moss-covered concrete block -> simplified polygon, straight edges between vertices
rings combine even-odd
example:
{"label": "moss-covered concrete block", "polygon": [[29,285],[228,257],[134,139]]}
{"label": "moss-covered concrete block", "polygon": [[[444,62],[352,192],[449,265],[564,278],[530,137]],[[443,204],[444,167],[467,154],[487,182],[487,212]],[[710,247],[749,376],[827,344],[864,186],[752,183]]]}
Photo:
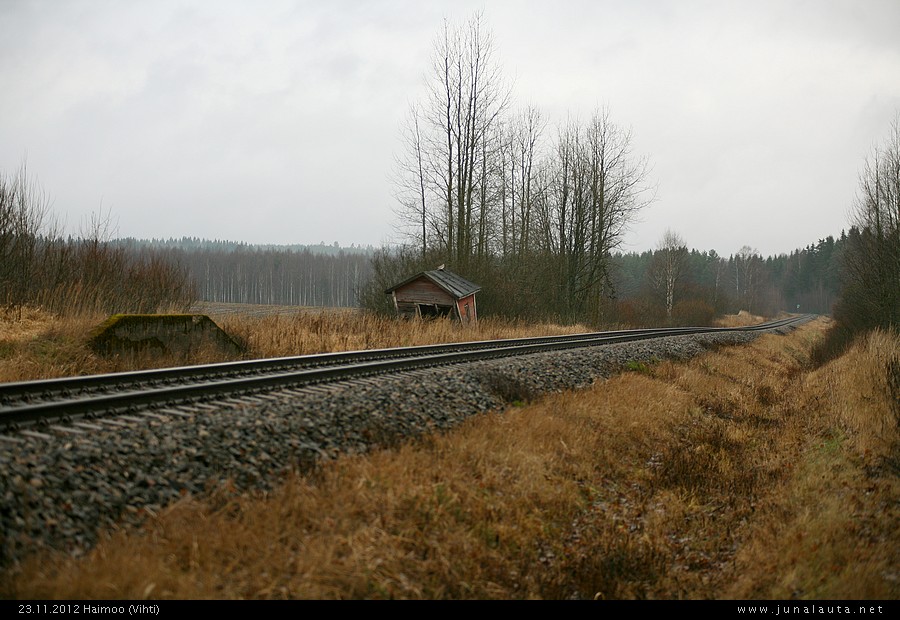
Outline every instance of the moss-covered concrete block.
{"label": "moss-covered concrete block", "polygon": [[139,314],[117,314],[111,316],[95,330],[90,339],[91,348],[98,353],[105,355],[113,355],[127,353],[155,353],[185,357],[213,348],[227,355],[237,355],[241,353],[241,347],[206,315],[194,314],[145,315]]}

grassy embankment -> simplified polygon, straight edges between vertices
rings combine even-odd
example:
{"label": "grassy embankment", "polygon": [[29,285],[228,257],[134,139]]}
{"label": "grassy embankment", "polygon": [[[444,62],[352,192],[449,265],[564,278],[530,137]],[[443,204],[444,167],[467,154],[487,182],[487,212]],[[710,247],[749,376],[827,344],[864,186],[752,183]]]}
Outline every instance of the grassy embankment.
{"label": "grassy embankment", "polygon": [[582,392],[558,394],[502,413],[475,418],[455,431],[390,450],[327,462],[313,475],[287,480],[279,490],[263,496],[219,495],[210,501],[186,498],[137,531],[118,531],[85,558],[37,557],[0,579],[0,596],[36,598],[172,597],[431,598],[869,598],[896,599],[900,591],[898,568],[898,397],[900,393],[900,341],[896,334],[875,333],[829,364],[814,370],[808,361],[827,324],[821,319],[787,336],[764,336],[748,346],[720,349],[684,363],[663,362],[620,375]]}

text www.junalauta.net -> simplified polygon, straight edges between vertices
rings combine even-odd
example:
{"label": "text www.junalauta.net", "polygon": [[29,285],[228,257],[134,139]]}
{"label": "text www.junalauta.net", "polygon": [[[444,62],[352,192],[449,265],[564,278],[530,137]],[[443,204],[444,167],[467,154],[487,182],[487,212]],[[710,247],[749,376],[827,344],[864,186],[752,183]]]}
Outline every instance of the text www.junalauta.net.
{"label": "text www.junalauta.net", "polygon": [[738,614],[766,614],[777,615],[804,614],[848,614],[875,615],[884,614],[882,605],[877,605],[853,607],[845,605],[829,604],[810,604],[801,605],[752,606],[737,606]]}

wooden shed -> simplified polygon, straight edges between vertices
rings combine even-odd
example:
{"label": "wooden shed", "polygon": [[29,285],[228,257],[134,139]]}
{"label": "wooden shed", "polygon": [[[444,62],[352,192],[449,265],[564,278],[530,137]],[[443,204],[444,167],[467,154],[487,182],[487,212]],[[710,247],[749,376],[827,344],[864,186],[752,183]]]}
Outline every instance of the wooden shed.
{"label": "wooden shed", "polygon": [[463,322],[477,322],[475,295],[482,288],[452,272],[445,270],[443,266],[435,270],[421,272],[386,290],[385,293],[392,295],[395,307],[400,315],[422,317],[448,316]]}

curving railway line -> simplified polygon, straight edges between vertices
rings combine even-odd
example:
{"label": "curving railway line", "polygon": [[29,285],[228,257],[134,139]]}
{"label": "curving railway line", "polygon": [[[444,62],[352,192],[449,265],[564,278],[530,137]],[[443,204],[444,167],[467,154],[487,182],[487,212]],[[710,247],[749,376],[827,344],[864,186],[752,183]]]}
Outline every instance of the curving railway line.
{"label": "curving railway line", "polygon": [[103,529],[138,523],[187,496],[203,496],[212,489],[268,489],[288,471],[305,472],[323,460],[347,453],[362,453],[426,434],[451,429],[470,418],[549,391],[580,388],[619,371],[631,361],[690,357],[712,346],[744,343],[764,331],[781,332],[812,317],[802,316],[746,328],[638,330],[330,354],[0,385],[0,568],[42,547],[80,554],[94,545]]}
{"label": "curving railway line", "polygon": [[730,332],[759,332],[800,324],[811,319],[812,315],[800,315],[753,326],[733,328],[662,328],[601,332],[552,337],[539,337],[323,354],[161,369],[156,370],[0,384],[0,433],[9,434],[21,430],[81,420],[154,411],[224,399],[263,395],[276,390],[292,389],[453,364],[460,364],[489,359],[682,335]]}

